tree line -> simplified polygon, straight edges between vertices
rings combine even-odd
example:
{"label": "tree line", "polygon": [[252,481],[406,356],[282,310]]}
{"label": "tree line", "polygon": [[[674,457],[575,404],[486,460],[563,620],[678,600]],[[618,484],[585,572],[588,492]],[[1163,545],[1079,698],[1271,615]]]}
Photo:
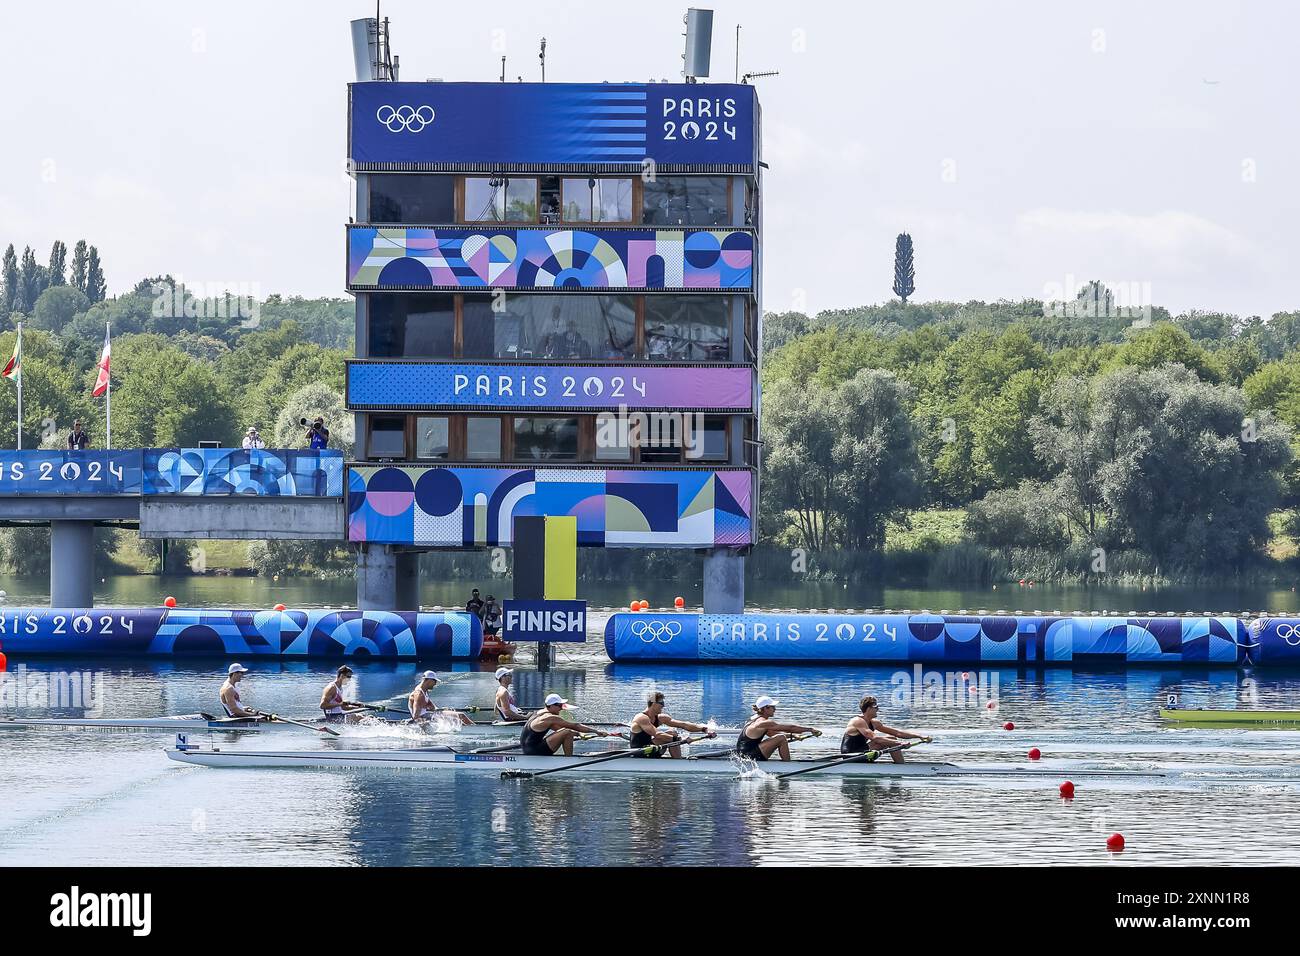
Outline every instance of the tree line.
{"label": "tree line", "polygon": [[1155,308],[1144,317],[1054,315],[1041,301],[889,304],[817,314],[783,313],[765,318],[762,539],[770,544],[858,558],[864,574],[880,569],[889,538],[922,512],[958,511],[961,536],[945,546],[978,567],[1047,569],[1039,577],[1101,575],[1119,563],[1162,577],[1250,572],[1270,563],[1280,537],[1300,537],[1300,479],[1295,446],[1300,429],[1300,312],[1279,313],[1266,320],[1196,310],[1175,316]]}

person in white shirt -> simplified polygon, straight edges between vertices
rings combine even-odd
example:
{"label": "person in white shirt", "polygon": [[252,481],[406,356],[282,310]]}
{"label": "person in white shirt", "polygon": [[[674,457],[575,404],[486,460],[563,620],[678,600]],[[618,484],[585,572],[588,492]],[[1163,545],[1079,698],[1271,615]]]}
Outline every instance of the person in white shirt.
{"label": "person in white shirt", "polygon": [[[342,722],[351,714],[361,709],[355,702],[346,700],[343,693],[343,687],[353,678],[353,670],[346,664],[339,667],[336,673],[336,677],[325,686],[320,703],[320,707],[328,722]],[[344,710],[345,707],[355,708],[352,710]]]}
{"label": "person in white shirt", "polygon": [[439,681],[435,672],[426,670],[422,675],[419,683],[408,696],[408,708],[412,721],[421,721],[444,715],[453,719],[458,719],[461,725],[472,725],[473,721],[466,715],[450,709],[442,709],[435,706],[429,697],[429,693]]}
{"label": "person in white shirt", "polygon": [[527,720],[527,715],[519,710],[514,692],[511,688],[513,671],[505,667],[499,667],[495,674],[499,686],[495,696],[494,707],[498,720],[507,723]]}
{"label": "person in white shirt", "polygon": [[256,427],[250,427],[247,431],[242,444],[244,449],[248,450],[255,449],[265,449],[265,443],[261,438]]}

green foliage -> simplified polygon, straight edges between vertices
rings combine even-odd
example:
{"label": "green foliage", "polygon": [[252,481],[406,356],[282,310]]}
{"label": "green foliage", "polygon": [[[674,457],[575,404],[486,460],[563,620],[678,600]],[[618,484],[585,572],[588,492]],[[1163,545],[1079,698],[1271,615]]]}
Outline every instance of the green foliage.
{"label": "green foliage", "polygon": [[[236,410],[213,368],[169,344],[163,336],[141,335],[126,338],[115,344],[114,354],[113,425],[115,447],[138,447],[194,446],[199,440],[218,440],[226,444],[236,444],[240,434]],[[85,390],[89,391],[94,379],[93,369],[85,373]]]}
{"label": "green foliage", "polygon": [[291,395],[307,383],[317,383],[341,394],[345,386],[345,369],[343,352],[324,349],[312,343],[300,343],[290,348],[263,368],[260,378],[249,390],[243,401],[243,409],[248,423],[262,427],[277,420]]}
{"label": "green foliage", "polygon": [[306,429],[300,424],[301,417],[311,420],[318,416],[323,418],[330,431],[330,447],[341,450],[347,459],[353,458],[355,441],[353,416],[345,408],[342,395],[325,384],[317,382],[302,387],[291,393],[274,421],[273,438],[274,447],[294,448],[304,446]]}
{"label": "green foliage", "polygon": [[298,540],[251,541],[248,546],[248,564],[261,576],[308,574],[318,576],[353,572],[355,568],[354,559],[348,550],[340,544],[324,541]]}
{"label": "green foliage", "polygon": [[32,317],[32,326],[59,334],[78,314],[88,310],[89,302],[85,295],[74,287],[63,285],[52,285],[44,291],[36,301]]}
{"label": "green foliage", "polygon": [[1057,488],[1039,482],[1024,481],[1016,488],[993,491],[969,507],[966,520],[966,530],[971,540],[983,545],[999,548],[1020,547],[1059,548],[1065,545],[1068,539]]}

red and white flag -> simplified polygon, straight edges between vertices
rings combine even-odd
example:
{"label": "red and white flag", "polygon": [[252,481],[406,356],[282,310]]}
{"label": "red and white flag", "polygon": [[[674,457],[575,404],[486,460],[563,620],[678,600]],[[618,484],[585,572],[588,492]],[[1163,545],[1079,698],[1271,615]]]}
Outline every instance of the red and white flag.
{"label": "red and white flag", "polygon": [[0,373],[0,377],[7,378],[17,383],[21,383],[21,365],[22,335],[21,322],[17,328],[17,334],[13,354]]}
{"label": "red and white flag", "polygon": [[103,395],[109,386],[110,378],[111,344],[107,326],[101,359],[98,364],[98,373],[92,394],[96,397]]}

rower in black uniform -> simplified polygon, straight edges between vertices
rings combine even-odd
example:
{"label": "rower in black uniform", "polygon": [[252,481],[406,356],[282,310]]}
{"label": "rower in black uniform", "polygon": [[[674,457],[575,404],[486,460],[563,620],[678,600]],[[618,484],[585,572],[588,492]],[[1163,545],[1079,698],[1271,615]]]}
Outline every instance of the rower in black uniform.
{"label": "rower in black uniform", "polygon": [[[875,750],[879,751],[898,746],[905,740],[911,739],[929,742],[930,738],[884,725],[878,718],[879,707],[876,697],[868,695],[860,700],[860,714],[849,721],[841,738],[840,753],[847,755]],[[904,763],[903,750],[895,750],[890,755],[895,763]]]}
{"label": "rower in black uniform", "polygon": [[[632,749],[644,748],[654,745],[670,745],[679,738],[675,732],[659,731],[661,727],[677,728],[693,733],[706,734],[710,739],[716,737],[716,732],[711,731],[707,725],[678,720],[664,713],[665,698],[662,692],[651,689],[646,694],[646,708],[634,717],[629,727],[629,744]],[[653,756],[663,756],[665,751],[675,758],[681,756],[681,744],[675,744],[654,752]],[[637,756],[647,756],[643,752]]]}
{"label": "rower in black uniform", "polygon": [[580,734],[593,734],[604,737],[620,735],[616,733],[606,732],[582,724],[565,720],[560,714],[568,701],[554,692],[545,698],[544,709],[530,717],[524,724],[520,738],[523,754],[527,756],[553,756],[562,747],[566,756],[572,756],[574,738]]}
{"label": "rower in black uniform", "polygon": [[754,715],[743,726],[737,740],[735,750],[740,756],[757,761],[767,761],[773,752],[779,752],[780,760],[790,761],[789,735],[806,733],[821,737],[821,731],[815,728],[794,724],[779,723],[774,718],[779,701],[765,695],[759,697],[753,706]]}

